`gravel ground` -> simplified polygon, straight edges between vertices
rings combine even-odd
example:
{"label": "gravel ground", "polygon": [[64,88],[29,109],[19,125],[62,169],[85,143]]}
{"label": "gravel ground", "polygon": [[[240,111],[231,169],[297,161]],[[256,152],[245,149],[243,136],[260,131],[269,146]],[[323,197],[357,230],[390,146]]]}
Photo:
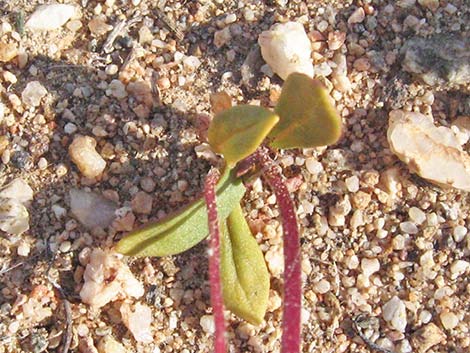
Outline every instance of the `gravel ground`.
{"label": "gravel ground", "polygon": [[[457,117],[470,115],[470,79],[463,74],[444,76],[455,66],[469,64],[470,6],[467,0],[334,1],[233,1],[211,0],[187,1],[113,0],[67,1],[81,11],[58,30],[40,31],[24,30],[24,21],[44,1],[0,1],[0,184],[20,177],[32,187],[35,197],[29,206],[30,229],[21,235],[0,234],[0,352],[63,352],[66,327],[72,328],[70,352],[211,352],[212,340],[205,243],[175,257],[123,260],[144,287],[145,295],[137,299],[122,298],[97,309],[83,302],[79,296],[90,251],[109,248],[128,231],[149,220],[162,218],[200,195],[204,178],[215,158],[205,149],[205,128],[210,111],[210,94],[225,90],[235,102],[274,106],[283,83],[261,59],[256,38],[273,24],[290,20],[302,23],[312,43],[315,76],[326,84],[345,123],[342,139],[332,147],[279,152],[277,157],[294,198],[301,227],[304,283],[303,352],[468,352],[470,348],[470,234],[469,196],[466,192],[434,185],[415,175],[391,152],[387,140],[388,113],[394,109],[432,114],[439,125],[450,126]],[[269,308],[264,323],[257,328],[228,314],[230,352],[279,352],[282,285],[282,256],[280,224],[274,197],[259,178],[250,185],[243,206],[272,274]],[[113,202],[120,216],[108,227],[86,226],[90,211],[81,218],[71,213],[71,189],[91,191]],[[68,148],[78,135],[91,136],[107,167],[95,177],[73,163]],[[134,305],[138,302],[152,308],[152,343],[138,342],[123,321],[123,305]],[[431,38],[437,48],[420,50],[440,79],[427,80],[422,73],[404,68],[404,47],[419,45],[409,40],[415,37]],[[125,21],[123,31],[109,46],[105,41],[120,22]],[[28,94],[27,85],[36,80],[46,90],[42,95],[37,87]],[[449,57],[444,66],[436,53],[442,48]],[[455,52],[447,50],[446,43],[459,43]],[[103,201],[90,213],[100,213]]]}

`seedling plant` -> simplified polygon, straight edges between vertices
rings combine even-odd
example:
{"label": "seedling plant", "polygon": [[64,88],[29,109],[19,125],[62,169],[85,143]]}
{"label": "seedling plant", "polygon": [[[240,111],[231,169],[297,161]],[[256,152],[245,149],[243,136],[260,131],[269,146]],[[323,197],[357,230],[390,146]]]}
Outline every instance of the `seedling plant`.
{"label": "seedling plant", "polygon": [[251,232],[240,204],[246,189],[242,180],[255,170],[261,173],[275,194],[283,224],[284,274],[284,298],[281,353],[300,353],[301,335],[301,304],[302,298],[300,256],[300,240],[294,205],[279,168],[271,157],[275,149],[307,148],[332,144],[339,139],[341,132],[341,121],[326,90],[320,82],[300,73],[294,73],[287,78],[274,111],[258,106],[244,105],[231,107],[218,113],[209,125],[208,140],[213,150],[223,156],[225,163],[222,170],[211,169],[206,178],[204,188],[204,197],[195,201],[177,213],[133,231],[118,242],[117,251],[130,256],[167,256],[181,253],[193,247],[209,235],[209,273],[211,304],[213,308],[215,327],[214,352],[225,353],[225,325],[223,313],[224,307],[243,319],[257,326],[263,321],[267,309],[270,281],[263,254]]}

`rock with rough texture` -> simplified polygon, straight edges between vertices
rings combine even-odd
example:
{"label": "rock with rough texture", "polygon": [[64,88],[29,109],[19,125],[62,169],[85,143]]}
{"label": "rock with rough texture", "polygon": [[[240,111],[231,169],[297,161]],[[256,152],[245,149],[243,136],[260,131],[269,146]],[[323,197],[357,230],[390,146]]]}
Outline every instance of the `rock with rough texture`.
{"label": "rock with rough texture", "polygon": [[402,66],[404,70],[415,74],[419,77],[427,84],[433,86],[441,84],[453,84],[462,85],[470,82],[470,39],[448,34],[439,34],[428,38],[415,37],[408,40],[403,46],[402,51],[404,58],[402,62]]}
{"label": "rock with rough texture", "polygon": [[39,6],[36,10],[30,17],[26,23],[25,27],[32,30],[54,30],[59,28],[65,24],[68,20],[75,16],[77,10],[75,6],[63,4],[51,4]]}
{"label": "rock with rough texture", "polygon": [[11,182],[7,185],[2,188],[0,192],[0,197],[4,198],[15,199],[24,204],[32,200],[34,193],[30,186],[21,178],[16,178]]}
{"label": "rock with rough texture", "polygon": [[120,255],[108,250],[95,249],[91,252],[89,262],[86,267],[84,274],[84,284],[80,292],[81,301],[95,308],[100,308],[112,301],[125,299],[130,297],[139,298],[144,294],[144,290],[143,286],[134,276],[127,265],[122,262]]}
{"label": "rock with rough texture", "polygon": [[94,138],[87,136],[76,136],[69,148],[69,154],[72,160],[77,166],[80,171],[85,177],[90,178],[95,178],[101,175],[104,170],[106,166],[106,162],[101,156],[95,149],[96,145],[96,141]]}
{"label": "rock with rough texture", "polygon": [[39,106],[42,98],[47,94],[47,90],[46,89],[40,82],[36,81],[32,81],[27,84],[22,93],[22,100],[26,105],[35,107]]}
{"label": "rock with rough texture", "polygon": [[389,124],[387,135],[391,150],[395,154],[406,163],[411,171],[430,181],[439,185],[470,191],[470,156],[462,148],[452,130],[446,127],[436,127],[432,119],[419,113],[397,110],[391,112],[389,116]]}
{"label": "rock with rough texture", "polygon": [[8,62],[10,61],[18,55],[18,48],[16,44],[14,43],[8,43],[0,42],[0,62]]}
{"label": "rock with rough texture", "polygon": [[384,320],[388,322],[394,329],[401,332],[405,331],[407,323],[406,312],[406,308],[404,302],[394,295],[382,308],[383,316]]}
{"label": "rock with rough texture", "polygon": [[99,227],[101,228],[105,228],[109,226],[115,218],[115,213],[117,206],[115,203],[97,194],[76,189],[72,189],[70,192],[70,205],[72,214],[77,218],[79,222],[87,228],[91,229]]}
{"label": "rock with rough texture", "polygon": [[288,75],[294,72],[303,73],[313,78],[314,71],[311,56],[311,44],[302,24],[295,22],[288,22],[281,24],[275,24],[270,30],[262,32],[258,39],[262,56],[266,62],[271,68],[273,72],[280,76],[282,79],[286,79]]}
{"label": "rock with rough texture", "polygon": [[429,324],[414,332],[411,338],[411,343],[416,353],[425,353],[434,346],[442,342],[446,339],[446,335],[442,331],[440,328],[433,323],[429,323]]}
{"label": "rock with rough texture", "polygon": [[133,335],[136,341],[144,343],[149,343],[153,341],[153,337],[151,332],[152,314],[151,309],[147,306],[140,303],[136,304],[133,310],[128,303],[122,303],[120,310],[122,318],[125,325]]}
{"label": "rock with rough texture", "polygon": [[29,214],[26,208],[22,203],[15,199],[4,198],[0,197],[0,229],[5,232],[10,234],[19,235],[23,233],[29,229]]}
{"label": "rock with rough texture", "polygon": [[5,186],[0,191],[0,228],[1,230],[10,234],[19,235],[23,233],[29,229],[29,215],[28,211],[24,205],[33,199],[33,191],[27,183],[20,178],[16,178],[12,182]]}

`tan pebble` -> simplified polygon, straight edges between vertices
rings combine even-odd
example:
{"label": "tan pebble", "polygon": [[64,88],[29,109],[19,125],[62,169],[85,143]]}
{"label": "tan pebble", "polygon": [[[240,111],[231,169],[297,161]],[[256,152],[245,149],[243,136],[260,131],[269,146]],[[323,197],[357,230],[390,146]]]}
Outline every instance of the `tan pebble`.
{"label": "tan pebble", "polygon": [[171,87],[171,83],[168,77],[161,77],[163,78],[159,78],[157,82],[159,88],[165,90],[163,89],[167,89]]}
{"label": "tan pebble", "polygon": [[13,43],[6,43],[2,41],[0,41],[0,62],[8,62],[10,61],[17,56],[18,52],[17,44]]}
{"label": "tan pebble", "polygon": [[370,68],[370,63],[368,59],[363,57],[361,58],[359,58],[354,61],[353,66],[357,71],[368,71]]}
{"label": "tan pebble", "polygon": [[88,23],[88,27],[90,31],[90,32],[96,36],[100,36],[105,34],[113,28],[112,26],[108,25],[103,17],[99,16],[94,18]]}
{"label": "tan pebble", "polygon": [[337,31],[333,31],[335,32],[330,32],[328,35],[328,46],[330,50],[338,50],[344,43],[346,38],[346,34],[345,32]]}
{"label": "tan pebble", "polygon": [[363,191],[358,191],[358,192],[352,195],[352,202],[353,206],[359,209],[366,209],[369,204],[371,200],[371,195]]}
{"label": "tan pebble", "polygon": [[76,136],[69,148],[69,154],[71,159],[77,166],[80,171],[85,177],[90,178],[95,178],[101,175],[106,167],[106,163],[99,153],[95,150],[96,142],[94,138],[87,136]]}
{"label": "tan pebble", "polygon": [[362,7],[358,7],[350,16],[348,19],[348,24],[351,24],[360,23],[364,20],[365,16],[365,12],[363,8]]}
{"label": "tan pebble", "polygon": [[440,320],[444,328],[448,330],[454,329],[459,323],[459,321],[458,317],[454,313],[445,311],[440,314]]}
{"label": "tan pebble", "polygon": [[98,352],[101,353],[126,353],[127,351],[123,345],[117,341],[110,335],[106,335],[99,341],[98,346]]}
{"label": "tan pebble", "polygon": [[139,191],[133,198],[131,203],[132,205],[132,210],[137,213],[142,214],[149,214],[152,210],[152,204],[153,200],[152,196],[146,193],[147,192]]}

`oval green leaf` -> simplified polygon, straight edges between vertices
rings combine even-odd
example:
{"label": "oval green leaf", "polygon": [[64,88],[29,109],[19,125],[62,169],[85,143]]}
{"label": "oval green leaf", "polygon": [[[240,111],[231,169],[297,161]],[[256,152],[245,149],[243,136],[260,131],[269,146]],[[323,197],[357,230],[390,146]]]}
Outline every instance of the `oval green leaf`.
{"label": "oval green leaf", "polygon": [[[164,219],[157,222],[153,222],[139,229],[132,231],[119,241],[116,247],[117,251],[125,255],[142,257],[151,256],[164,256],[177,254],[185,251],[194,246],[208,236],[208,219],[204,200],[201,199],[194,202],[176,214],[168,216]],[[245,187],[239,178],[236,178],[235,173],[227,168],[217,185],[217,203],[220,220],[225,220],[236,205],[238,205],[245,192]]]}
{"label": "oval green leaf", "polygon": [[237,205],[232,211],[229,216],[226,223],[221,226],[221,275],[224,303],[226,307],[238,316],[255,325],[259,325],[263,321],[267,307],[270,285],[269,274],[264,259],[263,254],[251,232],[249,227],[245,219],[240,205]]}
{"label": "oval green leaf", "polygon": [[214,151],[223,155],[229,167],[233,167],[238,162],[253,153],[263,141],[280,119],[274,112],[258,106],[242,105],[236,106],[217,114],[211,123],[208,132],[208,140]]}
{"label": "oval green leaf", "polygon": [[272,147],[285,149],[290,148],[305,148],[328,145],[335,143],[341,137],[341,119],[334,106],[331,98],[321,82],[313,79],[304,74],[297,73],[293,73],[285,80],[282,90],[275,112],[279,115],[280,119],[279,123],[274,127],[269,136],[272,140],[270,144]]}

